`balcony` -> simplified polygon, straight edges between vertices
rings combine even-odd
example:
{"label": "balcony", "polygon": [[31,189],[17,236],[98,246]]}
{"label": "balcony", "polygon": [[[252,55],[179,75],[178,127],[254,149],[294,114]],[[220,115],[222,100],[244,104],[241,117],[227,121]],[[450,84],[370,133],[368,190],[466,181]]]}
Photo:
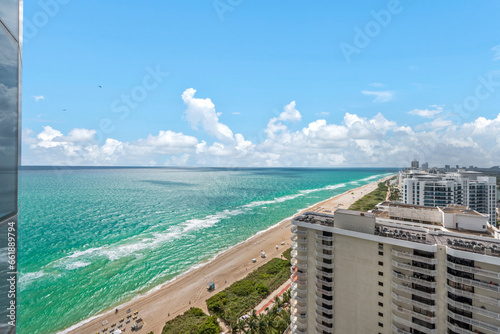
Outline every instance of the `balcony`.
{"label": "balcony", "polygon": [[437,283],[435,282],[430,282],[423,279],[415,278],[417,277],[412,277],[397,273],[398,272],[392,271],[392,276],[399,279],[409,282],[417,283],[417,284],[431,288],[435,288],[437,287]]}
{"label": "balcony", "polygon": [[297,284],[296,282],[292,282],[291,285],[292,292],[293,291],[297,291],[298,294],[302,296],[307,296],[307,285],[303,284]]}
{"label": "balcony", "polygon": [[324,251],[318,250],[315,251],[315,256],[318,258],[326,259],[330,259],[333,260],[334,258],[333,252],[332,254],[326,254],[322,252]]}
{"label": "balcony", "polygon": [[452,324],[448,321],[446,321],[446,324],[448,328],[455,332],[459,334],[476,334],[476,332],[470,331],[466,329],[462,328]]}
{"label": "balcony", "polygon": [[446,310],[446,314],[453,319],[473,326],[488,330],[496,333],[500,333],[500,327],[486,323],[485,322],[474,319],[473,319],[459,315],[449,310]]}
{"label": "balcony", "polygon": [[430,329],[426,327],[419,325],[405,319],[395,316],[397,315],[392,314],[392,318],[394,322],[398,323],[401,325],[416,329],[422,332],[430,334],[437,334],[439,330],[435,329]]}
{"label": "balcony", "polygon": [[447,298],[447,303],[452,306],[465,311],[472,312],[476,314],[479,314],[493,319],[500,320],[500,313],[499,313],[492,311],[486,310],[485,308],[477,307],[455,301],[451,298]]}
{"label": "balcony", "polygon": [[393,249],[391,251],[393,255],[397,256],[398,257],[421,262],[429,264],[437,264],[439,259],[435,258],[429,258],[416,255],[413,254],[408,252],[397,251]]}
{"label": "balcony", "polygon": [[332,309],[330,309],[326,308],[318,304],[316,304],[316,311],[319,312],[317,311],[328,314],[333,315],[334,311],[333,307]]}
{"label": "balcony", "polygon": [[331,245],[326,245],[321,242],[323,241],[317,241],[316,244],[316,248],[319,250],[334,250],[334,248],[333,244]]}
{"label": "balcony", "polygon": [[333,287],[334,285],[333,279],[332,281],[328,281],[320,277],[317,277],[317,284],[326,285],[324,286]]}
{"label": "balcony", "polygon": [[405,303],[409,305],[413,305],[427,310],[431,312],[436,312],[437,310],[437,306],[435,305],[430,305],[413,300],[399,295],[391,291],[391,295],[394,300]]}
{"label": "balcony", "polygon": [[306,313],[307,311],[307,305],[306,303],[302,303],[296,300],[292,299],[290,303],[293,310],[294,307],[296,310],[296,312],[302,313]]}
{"label": "balcony", "polygon": [[334,238],[333,234],[332,236],[325,236],[320,234],[316,234],[316,240],[319,241],[326,241],[333,242]]}
{"label": "balcony", "polygon": [[307,330],[303,330],[299,329],[297,325],[295,324],[294,323],[291,327],[291,334],[307,334]]}
{"label": "balcony", "polygon": [[307,270],[307,262],[303,261],[299,261],[295,258],[292,258],[291,262],[292,268],[296,267],[299,270],[303,272],[306,272]]}
{"label": "balcony", "polygon": [[320,295],[316,294],[315,298],[317,306],[322,306],[324,304],[328,305],[333,307],[334,303],[333,297],[332,300],[325,299]]}
{"label": "balcony", "polygon": [[291,231],[293,233],[298,235],[305,236],[307,235],[307,231],[305,230],[300,229],[296,226],[292,226]]}
{"label": "balcony", "polygon": [[297,300],[297,302],[302,303],[307,303],[307,297],[303,297],[299,296],[299,295],[296,291],[292,291],[291,296],[292,299]]}
{"label": "balcony", "polygon": [[392,265],[397,268],[416,272],[424,274],[430,276],[436,276],[437,274],[437,270],[432,270],[410,265],[411,264],[402,263],[392,260]]}
{"label": "balcony", "polygon": [[412,334],[409,332],[404,330],[397,327],[393,324],[391,325],[393,332],[393,333],[400,334]]}
{"label": "balcony", "polygon": [[332,272],[330,273],[322,271],[321,268],[317,268],[317,275],[324,277],[330,278],[333,279],[334,275],[334,273]]}
{"label": "balcony", "polygon": [[323,324],[319,323],[316,324],[316,328],[320,333],[324,333],[322,332],[324,331],[328,333],[331,333],[333,329],[333,325],[330,327],[324,326]]}
{"label": "balcony", "polygon": [[488,277],[500,279],[500,272],[496,272],[482,269],[480,268],[467,266],[456,264],[450,261],[447,261],[447,266],[450,268],[461,271],[469,273],[477,274]]}
{"label": "balcony", "polygon": [[392,309],[404,314],[408,315],[427,322],[430,323],[435,324],[437,321],[437,317],[429,317],[409,309],[399,306],[393,302],[392,303]]}
{"label": "balcony", "polygon": [[490,297],[477,294],[462,290],[454,288],[448,285],[447,288],[448,291],[458,296],[460,296],[470,298],[484,303],[487,304],[495,306],[500,307],[500,300],[495,298]]}
{"label": "balcony", "polygon": [[305,330],[307,329],[307,315],[303,314],[296,314],[296,315],[291,317],[291,321],[300,329]]}
{"label": "balcony", "polygon": [[300,252],[307,252],[307,246],[305,245],[300,245],[296,242],[292,242],[291,244],[291,248],[294,250],[296,250]]}
{"label": "balcony", "polygon": [[486,290],[497,292],[500,292],[500,286],[481,281],[477,280],[468,279],[455,276],[451,274],[447,273],[446,276],[447,278],[456,283],[466,284],[471,286],[480,288]]}
{"label": "balcony", "polygon": [[322,295],[333,296],[334,294],[333,290],[329,291],[330,290],[326,290],[322,288],[317,285],[316,292],[317,294]]}
{"label": "balcony", "polygon": [[321,270],[321,268],[333,269],[334,268],[334,264],[332,260],[332,263],[326,263],[322,261],[316,260],[315,259],[316,268],[317,266],[318,270]]}
{"label": "balcony", "polygon": [[293,250],[291,253],[291,255],[292,257],[304,262],[307,262],[308,257],[306,256],[308,255],[305,255],[299,254],[297,250]]}
{"label": "balcony", "polygon": [[434,293],[432,294],[421,291],[413,288],[409,285],[407,285],[403,284],[403,285],[395,283],[396,282],[391,282],[392,287],[397,290],[402,291],[403,291],[428,299],[435,300],[436,298],[436,294]]}

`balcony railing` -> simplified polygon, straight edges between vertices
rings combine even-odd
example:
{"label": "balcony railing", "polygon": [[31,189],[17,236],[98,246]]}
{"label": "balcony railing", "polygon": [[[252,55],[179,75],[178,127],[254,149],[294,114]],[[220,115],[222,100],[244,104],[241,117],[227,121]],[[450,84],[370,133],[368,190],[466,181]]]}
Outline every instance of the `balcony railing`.
{"label": "balcony railing", "polygon": [[333,290],[329,291],[317,286],[316,291],[317,294],[322,295],[333,296],[334,294]]}
{"label": "balcony railing", "polygon": [[320,312],[333,315],[334,311],[333,307],[332,309],[330,309],[326,308],[318,304],[316,304],[316,309],[318,313],[318,311]]}
{"label": "balcony railing", "polygon": [[292,267],[298,267],[296,268],[305,272],[307,269],[307,262],[303,261],[298,261],[298,259],[294,258],[292,258],[291,263]]}
{"label": "balcony railing", "polygon": [[292,234],[291,239],[292,242],[296,242],[303,245],[303,244],[307,244],[307,238],[300,236],[296,234]]}
{"label": "balcony railing", "polygon": [[458,270],[465,272],[477,274],[488,277],[500,279],[500,272],[496,272],[483,269],[480,268],[467,266],[456,264],[450,261],[447,261],[447,266],[453,269]]}
{"label": "balcony railing", "polygon": [[447,298],[447,303],[457,308],[465,311],[472,312],[476,314],[480,314],[493,319],[500,320],[500,313],[492,311],[487,310],[484,308],[473,306],[455,301],[450,298]]}
{"label": "balcony railing", "polygon": [[324,304],[331,306],[335,305],[334,304],[334,299],[332,298],[331,300],[325,299],[320,295],[316,294],[315,298],[316,302],[317,305],[322,306]]}
{"label": "balcony railing", "polygon": [[409,332],[399,328],[393,324],[391,324],[393,332],[393,333],[400,334],[412,334]]}
{"label": "balcony railing", "polygon": [[321,313],[317,311],[316,312],[316,322],[321,323],[323,322],[328,323],[332,323],[332,328],[333,326],[333,316],[325,316]]}
{"label": "balcony railing", "polygon": [[301,252],[307,252],[307,246],[303,245],[299,245],[297,242],[293,242],[291,243],[291,247],[293,250],[297,250]]}
{"label": "balcony railing", "polygon": [[430,276],[436,276],[437,274],[437,270],[432,270],[410,265],[411,264],[402,263],[392,260],[392,265],[396,267],[401,269],[408,270],[424,274]]}
{"label": "balcony railing", "polygon": [[391,295],[393,299],[407,304],[416,306],[432,312],[436,312],[437,310],[437,306],[435,305],[430,305],[407,298],[397,294],[395,292],[391,292]]}
{"label": "balcony railing", "polygon": [[454,288],[448,285],[447,288],[448,291],[456,295],[465,297],[477,300],[486,304],[492,305],[495,306],[500,307],[500,300],[498,299],[473,293],[459,289]]}
{"label": "balcony railing", "polygon": [[294,250],[291,253],[291,255],[292,257],[297,259],[303,262],[307,262],[308,256],[304,254],[298,253],[298,251]]}
{"label": "balcony railing", "polygon": [[303,284],[298,284],[295,282],[293,282],[292,281],[291,286],[292,291],[298,291],[296,292],[300,294],[298,295],[307,295],[307,285]]}
{"label": "balcony railing", "polygon": [[431,329],[417,324],[402,318],[395,316],[397,315],[392,314],[392,318],[395,322],[405,326],[413,328],[425,333],[432,334],[437,334],[439,330],[435,329]]}
{"label": "balcony railing", "polygon": [[325,236],[321,234],[316,234],[316,240],[330,241],[331,243],[334,239],[334,238],[333,234],[332,236]]}
{"label": "balcony railing", "polygon": [[332,271],[331,273],[323,271],[320,266],[316,268],[317,270],[317,275],[333,279],[334,275],[334,274]]}
{"label": "balcony railing", "polygon": [[333,287],[334,283],[332,279],[332,281],[328,281],[320,277],[317,277],[317,285],[319,284],[324,285],[329,287]]}
{"label": "balcony railing", "polygon": [[321,334],[324,331],[328,333],[331,333],[333,329],[333,325],[332,327],[328,327],[321,324],[322,323],[317,323],[316,325],[316,329],[320,331]]}
{"label": "balcony railing", "polygon": [[414,317],[427,322],[435,324],[437,321],[437,317],[432,317],[426,316],[417,312],[412,311],[414,310],[407,309],[392,302],[392,306],[393,310],[397,310],[399,312],[403,313],[412,317]]}
{"label": "balcony railing", "polygon": [[320,241],[316,241],[316,248],[320,250],[322,249],[327,250],[334,250],[334,246],[332,245],[325,245]]}
{"label": "balcony railing", "polygon": [[437,283],[435,282],[430,282],[423,279],[421,279],[414,277],[408,276],[401,274],[399,274],[394,271],[392,271],[392,276],[396,278],[410,282],[417,283],[417,284],[431,288],[435,288],[437,287]]}
{"label": "balcony railing", "polygon": [[325,268],[332,269],[334,268],[334,264],[332,260],[332,263],[326,263],[322,261],[316,260],[315,261],[316,266],[318,269]]}
{"label": "balcony railing", "polygon": [[292,226],[291,231],[293,233],[299,235],[305,236],[307,235],[307,231],[305,230],[300,229],[296,226]]}
{"label": "balcony railing", "polygon": [[291,307],[297,309],[297,312],[303,313],[307,312],[307,305],[306,303],[302,303],[296,300],[291,299]]}
{"label": "balcony railing", "polygon": [[306,330],[307,328],[307,317],[308,316],[304,315],[303,316],[299,314],[295,316],[292,316],[291,320],[299,329]]}
{"label": "balcony railing", "polygon": [[473,319],[459,315],[449,310],[445,310],[447,315],[455,320],[484,329],[491,331],[495,333],[500,333],[500,327],[486,323],[485,322],[474,319]]}
{"label": "balcony railing", "polygon": [[295,323],[293,326],[292,324],[291,330],[291,334],[307,334],[307,330],[303,330],[299,329],[297,325]]}
{"label": "balcony railing", "polygon": [[292,299],[296,300],[301,303],[306,303],[307,301],[307,297],[303,297],[299,296],[299,295],[296,291],[292,291],[291,296]]}
{"label": "balcony railing", "polygon": [[403,291],[422,297],[428,299],[435,300],[436,298],[436,294],[434,293],[432,294],[428,293],[415,289],[410,286],[398,284],[394,282],[391,282],[392,287],[396,289],[397,290]]}
{"label": "balcony railing", "polygon": [[429,264],[437,264],[439,259],[435,258],[429,258],[416,255],[413,254],[408,252],[397,251],[393,249],[391,251],[393,255],[394,255],[398,257],[417,261]]}
{"label": "balcony railing", "polygon": [[466,329],[460,327],[452,324],[448,321],[446,321],[446,326],[454,332],[460,334],[476,334],[476,332],[470,331]]}
{"label": "balcony railing", "polygon": [[332,254],[328,254],[322,253],[324,252],[320,250],[316,250],[315,253],[316,257],[319,258],[317,257],[324,259],[329,259],[333,260],[334,259],[334,255]]}
{"label": "balcony railing", "polygon": [[491,291],[500,292],[500,286],[480,281],[473,280],[460,277],[447,273],[446,277],[454,282],[458,283],[465,284],[480,288]]}

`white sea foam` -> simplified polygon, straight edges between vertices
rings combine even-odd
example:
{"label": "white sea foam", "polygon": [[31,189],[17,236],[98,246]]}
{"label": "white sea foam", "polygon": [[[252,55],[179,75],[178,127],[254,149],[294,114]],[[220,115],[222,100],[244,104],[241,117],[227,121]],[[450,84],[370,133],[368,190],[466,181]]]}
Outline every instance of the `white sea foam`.
{"label": "white sea foam", "polygon": [[74,270],[76,269],[85,267],[91,264],[90,262],[79,261],[75,261],[77,262],[69,263],[67,264],[65,268],[67,270]]}
{"label": "white sea foam", "polygon": [[35,281],[39,278],[46,275],[46,273],[41,270],[41,271],[26,273],[20,273],[18,281],[19,286],[20,290],[22,290],[27,286]]}
{"label": "white sea foam", "polygon": [[0,248],[0,263],[8,263],[8,248],[6,247],[2,248]]}

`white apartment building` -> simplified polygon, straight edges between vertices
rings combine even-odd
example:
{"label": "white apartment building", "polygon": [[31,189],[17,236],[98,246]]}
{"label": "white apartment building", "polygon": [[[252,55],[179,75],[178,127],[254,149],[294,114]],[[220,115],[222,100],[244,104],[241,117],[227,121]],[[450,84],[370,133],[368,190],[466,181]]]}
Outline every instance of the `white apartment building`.
{"label": "white apartment building", "polygon": [[450,204],[454,204],[466,206],[481,213],[489,215],[489,224],[496,226],[496,177],[478,176],[478,172],[466,172],[442,174],[432,174],[421,172],[415,172],[413,173],[407,173],[401,182],[401,197],[402,203],[429,206],[445,206]]}
{"label": "white apartment building", "polygon": [[[438,222],[417,221],[406,216],[416,210],[432,209],[423,207],[418,208],[404,207],[402,203],[401,217],[391,216],[384,210],[368,213],[346,210],[337,210],[334,216],[315,212],[308,212],[292,219],[292,315],[291,334],[361,333],[432,334],[451,333],[468,334],[481,333],[485,334],[500,333],[500,240],[487,236],[488,232],[453,232],[445,228]],[[430,220],[442,219],[435,212],[427,215]],[[484,224],[487,218],[484,214],[480,220],[471,224]],[[458,215],[479,214],[463,210]]]}

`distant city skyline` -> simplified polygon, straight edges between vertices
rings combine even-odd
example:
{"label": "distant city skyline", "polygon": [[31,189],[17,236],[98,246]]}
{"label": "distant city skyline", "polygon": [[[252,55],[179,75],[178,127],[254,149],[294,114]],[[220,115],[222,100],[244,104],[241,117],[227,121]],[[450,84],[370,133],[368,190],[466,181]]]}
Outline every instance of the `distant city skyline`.
{"label": "distant city skyline", "polygon": [[52,0],[24,3],[23,123],[22,165],[235,166],[263,167],[406,167],[413,158],[436,165],[494,166],[500,163],[500,41],[495,33],[500,30],[499,3],[482,1],[475,3],[396,1],[363,1],[355,5],[347,3],[269,3],[261,1],[153,1],[146,5],[124,0],[119,5],[92,0],[84,2]]}

